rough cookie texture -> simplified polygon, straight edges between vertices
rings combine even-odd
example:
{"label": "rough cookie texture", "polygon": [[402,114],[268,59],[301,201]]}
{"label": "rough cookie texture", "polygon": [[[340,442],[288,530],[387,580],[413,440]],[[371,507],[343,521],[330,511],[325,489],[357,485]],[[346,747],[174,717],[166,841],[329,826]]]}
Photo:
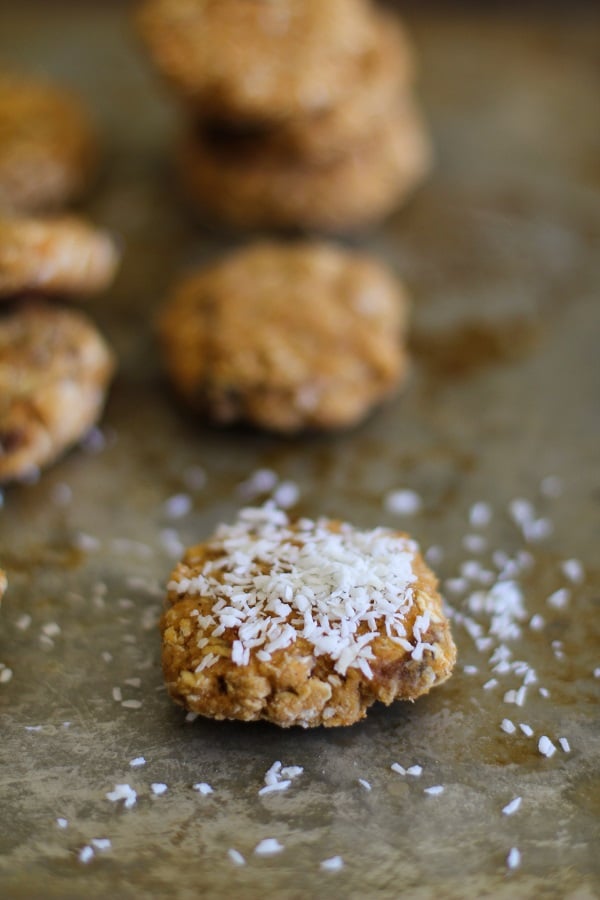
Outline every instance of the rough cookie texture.
{"label": "rough cookie texture", "polygon": [[221,132],[193,131],[183,145],[178,158],[184,188],[203,216],[214,217],[230,225],[245,228],[273,227],[338,232],[348,232],[372,225],[390,213],[416,186],[428,172],[431,162],[430,144],[419,115],[410,99],[406,97],[389,118],[382,119],[363,141],[348,149],[346,154],[326,163],[308,163],[295,158],[271,141],[250,135],[233,139]]}
{"label": "rough cookie texture", "polygon": [[62,218],[0,217],[0,297],[30,291],[79,295],[95,293],[106,289],[114,278],[120,255],[115,242],[110,234],[80,219],[71,216]]}
{"label": "rough cookie texture", "polygon": [[23,477],[54,460],[67,448],[81,438],[98,419],[103,406],[106,389],[114,368],[113,355],[91,321],[79,312],[55,307],[40,301],[31,301],[0,312],[0,482]]}
{"label": "rough cookie texture", "polygon": [[310,164],[325,164],[345,156],[368,137],[373,129],[378,130],[382,121],[395,116],[403,107],[412,102],[410,92],[415,65],[413,51],[407,34],[396,16],[377,14],[377,38],[363,55],[357,68],[351,90],[335,105],[306,117],[293,119],[260,135],[268,153],[274,150]]}
{"label": "rough cookie texture", "polygon": [[146,0],[137,15],[139,30],[154,62],[178,93],[188,100],[202,116],[215,115],[240,121],[278,121],[328,108],[351,90],[355,68],[373,40],[374,30],[370,5],[361,0],[245,0]]}
{"label": "rough cookie texture", "polygon": [[158,325],[166,370],[179,392],[193,406],[221,424],[242,420],[264,428],[289,434],[304,429],[326,429],[353,425],[396,389],[405,374],[406,358],[403,343],[407,303],[402,287],[381,264],[365,255],[318,242],[279,243],[265,241],[252,244],[219,262],[183,279],[166,305]]}
{"label": "rough cookie texture", "polygon": [[413,700],[449,678],[457,655],[433,576],[409,536],[384,528],[361,532],[347,524],[325,519],[290,521],[284,512],[268,505],[262,508],[243,510],[233,526],[220,526],[212,538],[188,550],[173,572],[167,588],[170,607],[161,619],[163,671],[172,698],[190,711],[218,719],[266,720],[281,726],[345,726],[360,720],[375,701]]}
{"label": "rough cookie texture", "polygon": [[0,209],[28,212],[45,210],[63,206],[79,195],[88,182],[96,160],[96,140],[86,113],[79,101],[67,91],[45,83],[0,73]]}

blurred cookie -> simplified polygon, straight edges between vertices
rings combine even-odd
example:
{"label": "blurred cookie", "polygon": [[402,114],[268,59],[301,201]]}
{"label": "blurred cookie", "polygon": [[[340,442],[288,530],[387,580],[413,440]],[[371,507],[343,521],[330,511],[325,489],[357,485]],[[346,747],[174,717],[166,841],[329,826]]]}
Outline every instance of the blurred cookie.
{"label": "blurred cookie", "polygon": [[[268,129],[255,129],[255,135],[259,137],[267,154],[275,152],[289,155],[289,159],[310,164],[327,163],[348,154],[348,149],[365,140],[373,129],[380,130],[381,121],[395,116],[405,102],[404,97],[411,84],[415,65],[413,52],[407,35],[397,17],[378,14],[376,39],[362,56],[353,76],[352,90],[336,104],[308,116],[297,117]],[[230,122],[219,125],[222,131],[234,137],[243,135],[244,127]]]}
{"label": "blurred cookie", "polygon": [[365,140],[348,147],[345,155],[325,164],[312,164],[294,159],[287,153],[256,137],[236,138],[195,130],[182,146],[179,162],[184,188],[202,215],[215,218],[229,225],[245,228],[272,227],[337,232],[349,232],[375,224],[399,205],[423,178],[430,168],[431,154],[429,142],[419,115],[408,97],[389,118],[381,120]]}
{"label": "blurred cookie", "polygon": [[19,304],[0,313],[0,481],[18,479],[55,460],[63,451],[83,437],[100,416],[104,402],[106,390],[114,369],[114,358],[106,343],[90,320],[80,312],[59,308],[43,302],[32,301]]}
{"label": "blurred cookie", "polygon": [[266,720],[281,726],[345,726],[360,720],[375,701],[413,700],[448,679],[457,654],[433,575],[419,554],[417,545],[405,534],[383,528],[361,532],[350,525],[326,519],[289,521],[285,513],[271,506],[243,510],[234,525],[221,525],[211,539],[188,550],[167,584],[170,607],[161,620],[163,641],[162,662],[167,687],[173,699],[190,711],[217,719]]}
{"label": "blurred cookie", "polygon": [[119,261],[120,255],[114,240],[109,233],[73,216],[57,218],[0,217],[0,297],[29,291],[75,295],[90,294],[102,291],[112,283]]}
{"label": "blurred cookie", "polygon": [[372,8],[365,0],[227,0],[145,0],[137,15],[138,28],[155,64],[176,90],[202,115],[242,121],[272,122],[309,114],[330,107],[351,90],[354,66],[373,38]]}
{"label": "blurred cookie", "polygon": [[158,328],[166,369],[177,390],[193,406],[219,423],[248,422],[263,428],[291,434],[304,429],[330,429],[355,425],[398,387],[408,366],[403,342],[407,305],[403,288],[381,264],[363,254],[343,250],[325,243],[311,242],[291,244],[264,241],[250,245],[227,258],[183,279],[176,287],[161,316]]}
{"label": "blurred cookie", "polygon": [[0,72],[0,209],[28,212],[52,209],[63,206],[78,196],[87,184],[96,159],[96,141],[87,114],[78,100],[67,91],[44,82],[26,79]]}

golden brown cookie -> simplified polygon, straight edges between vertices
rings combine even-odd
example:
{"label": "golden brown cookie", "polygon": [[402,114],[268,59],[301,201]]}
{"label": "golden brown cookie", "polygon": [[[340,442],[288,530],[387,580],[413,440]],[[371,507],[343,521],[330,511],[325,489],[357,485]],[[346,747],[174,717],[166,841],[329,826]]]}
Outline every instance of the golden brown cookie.
{"label": "golden brown cookie", "polygon": [[167,687],[174,700],[192,712],[218,719],[266,720],[281,726],[350,725],[362,718],[375,701],[413,700],[449,678],[457,655],[434,577],[409,536],[384,528],[361,532],[350,525],[325,519],[289,521],[285,512],[271,506],[243,510],[233,525],[219,527],[212,538],[188,550],[167,584],[170,607],[161,620],[163,668]]}
{"label": "golden brown cookie", "polygon": [[[292,159],[312,164],[325,164],[348,154],[348,149],[367,138],[373,129],[379,129],[381,121],[395,115],[402,104],[412,79],[414,68],[414,55],[407,35],[396,16],[377,14],[377,37],[361,58],[354,77],[352,90],[335,105],[307,116],[297,117],[269,129],[255,130],[259,135],[267,154],[275,152],[286,154]],[[225,122],[219,126],[223,132],[228,132],[234,137],[244,131],[244,127]]]}
{"label": "golden brown cookie", "polygon": [[431,151],[425,129],[411,100],[406,96],[402,103],[388,119],[383,119],[367,138],[353,147],[349,145],[346,155],[325,164],[308,164],[256,137],[236,138],[195,130],[183,145],[179,159],[184,188],[203,216],[216,218],[229,225],[245,228],[269,227],[337,232],[349,232],[375,224],[400,204],[422,179],[430,167]]}
{"label": "golden brown cookie", "polygon": [[155,64],[176,90],[203,116],[215,116],[241,121],[275,121],[306,115],[332,106],[352,89],[352,81],[357,62],[373,40],[374,27],[372,9],[364,0],[231,0],[145,0],[137,16],[138,29]]}
{"label": "golden brown cookie", "polygon": [[116,243],[109,233],[73,216],[60,218],[12,217],[0,217],[0,297],[31,291],[72,295],[91,294],[107,289],[114,277],[120,256]]}
{"label": "golden brown cookie", "polygon": [[31,301],[0,311],[0,481],[7,481],[23,477],[55,460],[61,453],[85,435],[101,414],[108,383],[114,371],[114,359],[111,351],[91,321],[80,312],[61,308],[39,301]]}
{"label": "golden brown cookie", "polygon": [[87,184],[96,159],[96,141],[88,116],[78,100],[67,91],[44,82],[27,79],[0,72],[0,209],[26,212],[47,210],[63,206],[78,196]]}
{"label": "golden brown cookie", "polygon": [[243,421],[278,432],[293,433],[303,429],[330,429],[353,425],[396,389],[405,374],[407,360],[403,342],[407,305],[403,288],[381,264],[365,255],[320,242],[282,243],[264,241],[253,244],[186,278],[177,285],[159,320],[159,332],[165,365],[172,382],[189,403],[219,423]]}

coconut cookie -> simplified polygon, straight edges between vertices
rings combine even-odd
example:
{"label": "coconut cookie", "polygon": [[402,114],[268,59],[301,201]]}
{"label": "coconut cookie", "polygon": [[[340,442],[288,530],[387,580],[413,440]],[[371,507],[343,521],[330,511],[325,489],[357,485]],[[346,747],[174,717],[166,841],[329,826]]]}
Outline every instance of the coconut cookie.
{"label": "coconut cookie", "polygon": [[216,218],[230,225],[245,228],[269,227],[337,232],[348,232],[370,226],[392,212],[410,193],[427,174],[431,163],[431,151],[428,137],[414,104],[407,97],[389,118],[383,118],[367,137],[348,149],[345,154],[328,162],[310,163],[291,155],[275,142],[252,135],[233,139],[227,134],[194,130],[184,143],[179,153],[179,166],[184,189],[203,217]]}
{"label": "coconut cookie", "polygon": [[305,429],[329,429],[350,426],[364,418],[374,406],[393,393],[403,379],[407,364],[404,342],[407,301],[402,287],[381,264],[365,255],[320,242],[280,243],[257,242],[220,261],[185,278],[177,285],[159,320],[159,333],[166,370],[177,390],[191,405],[221,424],[243,421],[280,433],[293,433]]}
{"label": "coconut cookie", "polygon": [[359,721],[375,701],[414,700],[451,676],[456,652],[434,577],[409,536],[382,527],[363,532],[350,525],[325,519],[290,521],[285,513],[269,504],[261,509],[243,509],[234,525],[221,525],[210,539],[188,550],[167,584],[170,607],[161,620],[163,642],[162,661],[168,691],[176,702],[193,712],[218,719],[266,720],[281,726],[342,726]]}
{"label": "coconut cookie", "polygon": [[146,0],[137,14],[138,29],[156,66],[179,94],[189,101],[200,115],[243,121],[274,122],[313,113],[331,106],[351,91],[357,63],[374,38],[373,14],[370,5],[362,0],[223,0]]}
{"label": "coconut cookie", "polygon": [[100,292],[109,286],[113,279],[119,262],[120,254],[114,239],[109,233],[92,225],[81,219],[72,216],[63,218],[0,217],[0,297],[30,291],[71,295],[82,295]]}
{"label": "coconut cookie", "polygon": [[87,184],[96,159],[96,140],[87,115],[79,101],[67,91],[45,83],[0,73],[0,208],[25,212],[51,209],[65,205],[79,195]]}
{"label": "coconut cookie", "polygon": [[0,313],[0,482],[18,479],[53,461],[64,451],[83,437],[100,416],[108,384],[114,369],[114,359],[111,351],[90,320],[79,312],[55,307],[40,301],[25,303]]}

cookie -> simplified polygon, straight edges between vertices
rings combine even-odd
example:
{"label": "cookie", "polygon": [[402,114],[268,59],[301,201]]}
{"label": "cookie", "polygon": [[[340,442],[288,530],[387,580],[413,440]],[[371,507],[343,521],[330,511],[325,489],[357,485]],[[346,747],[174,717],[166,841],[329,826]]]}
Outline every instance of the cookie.
{"label": "cookie", "polygon": [[0,216],[0,298],[29,291],[70,295],[82,295],[100,292],[109,286],[113,279],[119,262],[120,254],[113,238],[109,233],[93,226],[82,219],[74,217],[48,218]]}
{"label": "cookie", "polygon": [[[394,115],[402,103],[412,81],[414,69],[414,54],[406,32],[396,17],[379,13],[377,17],[377,38],[362,56],[354,74],[351,92],[335,105],[308,116],[298,117],[267,130],[258,131],[267,153],[277,152],[287,154],[292,159],[312,164],[327,163],[348,154],[348,148],[364,140],[374,128],[378,129],[382,120]],[[221,123],[218,127],[225,133],[229,132],[234,137],[244,131],[244,127],[231,123]]]}
{"label": "cookie", "polygon": [[78,196],[88,183],[96,158],[96,142],[94,133],[86,113],[79,101],[67,91],[46,83],[0,73],[0,209],[28,212],[49,210],[64,206]]}
{"label": "cookie", "polygon": [[167,583],[169,608],[161,619],[163,672],[171,698],[192,712],[217,719],[266,720],[281,726],[345,726],[360,720],[375,701],[414,700],[449,678],[457,655],[434,576],[420,555],[416,544],[406,535],[383,527],[364,532],[347,524],[326,519],[290,521],[284,511],[268,506],[243,510],[233,525],[221,525],[210,539],[188,550]]}
{"label": "cookie", "polygon": [[373,9],[364,0],[253,0],[151,0],[146,0],[137,14],[138,29],[154,63],[175,89],[202,115],[242,121],[273,122],[306,115],[332,106],[351,90],[354,71],[358,61],[374,38]]}
{"label": "cookie", "polygon": [[25,301],[0,313],[0,482],[27,477],[31,472],[52,462],[81,438],[99,419],[103,406],[108,383],[114,371],[113,354],[91,321],[80,312],[56,307],[41,301]]}
{"label": "cookie", "polygon": [[402,287],[380,263],[364,255],[321,242],[278,243],[261,240],[204,269],[185,277],[175,288],[159,319],[159,335],[166,370],[178,391],[191,405],[223,425],[240,421],[281,433],[293,433],[305,429],[331,429],[354,425],[368,414],[372,407],[393,393],[403,379],[407,364],[403,341],[408,304]]}
{"label": "cookie", "polygon": [[404,102],[389,119],[382,120],[369,136],[354,147],[348,147],[345,155],[326,164],[307,164],[255,137],[236,138],[195,130],[183,145],[179,157],[179,166],[184,189],[203,217],[215,218],[231,226],[243,228],[273,228],[312,230],[327,232],[351,232],[376,224],[402,202],[425,176],[430,167],[431,153],[427,135],[415,106],[406,96]]}

